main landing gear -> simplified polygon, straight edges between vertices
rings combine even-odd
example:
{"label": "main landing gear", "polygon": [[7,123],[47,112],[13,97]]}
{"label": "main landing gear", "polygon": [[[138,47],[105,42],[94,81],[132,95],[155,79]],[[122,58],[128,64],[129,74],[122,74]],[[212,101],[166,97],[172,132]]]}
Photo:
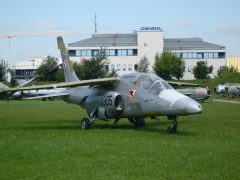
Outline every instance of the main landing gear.
{"label": "main landing gear", "polygon": [[168,120],[171,120],[172,122],[172,124],[168,127],[167,132],[171,134],[176,133],[177,129],[177,117],[175,116],[168,116]]}
{"label": "main landing gear", "polygon": [[145,122],[144,118],[128,118],[129,121],[134,124],[135,127],[144,127],[145,126]]}

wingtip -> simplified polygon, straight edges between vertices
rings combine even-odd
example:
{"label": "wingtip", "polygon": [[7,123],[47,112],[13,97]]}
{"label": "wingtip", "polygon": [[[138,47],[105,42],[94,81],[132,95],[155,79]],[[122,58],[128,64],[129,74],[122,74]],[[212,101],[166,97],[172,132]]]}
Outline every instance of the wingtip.
{"label": "wingtip", "polygon": [[58,49],[65,50],[66,49],[65,46],[62,36],[58,36],[57,39]]}

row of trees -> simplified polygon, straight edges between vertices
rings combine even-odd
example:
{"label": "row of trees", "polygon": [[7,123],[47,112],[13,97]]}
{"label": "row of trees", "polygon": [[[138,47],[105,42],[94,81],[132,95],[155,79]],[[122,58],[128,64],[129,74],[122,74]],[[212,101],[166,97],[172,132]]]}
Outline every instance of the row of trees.
{"label": "row of trees", "polygon": [[[82,59],[80,63],[74,63],[73,66],[77,76],[83,80],[100,78],[114,76],[116,75],[116,71],[109,73],[108,67],[109,61],[106,55],[105,51],[101,51],[98,55],[89,59]],[[178,57],[172,53],[168,52],[164,52],[161,54],[156,54],[153,69],[156,74],[164,79],[169,80],[173,78],[178,79],[178,80],[182,78],[185,70],[185,64],[182,58]],[[211,74],[213,70],[213,66],[208,66],[206,62],[202,61],[198,61],[195,67],[193,67],[192,71],[196,79],[206,79],[210,78],[209,74]],[[49,56],[43,61],[41,66],[37,70],[37,74],[41,75],[48,71],[57,66],[57,59],[53,57]],[[150,63],[145,55],[140,60],[136,67],[136,71],[141,72],[148,72]],[[63,72],[58,70],[55,74],[51,74],[48,76],[43,76],[43,80],[55,81],[59,81],[59,82],[64,80]]]}
{"label": "row of trees", "polygon": [[[182,58],[178,57],[172,53],[168,52],[164,52],[160,55],[161,54],[156,54],[155,59],[154,66],[153,64],[153,69],[156,74],[164,79],[170,80],[170,79],[174,78],[178,79],[178,80],[182,78],[185,70],[185,64]],[[196,65],[196,66],[193,67],[192,71],[196,79],[209,79],[210,77],[209,75],[211,74],[213,70],[213,66],[208,66],[206,61],[198,61]],[[140,63],[136,66],[138,67],[137,71],[142,72],[146,72],[148,71],[149,63],[146,57],[143,57],[140,61]]]}
{"label": "row of trees", "polygon": [[0,67],[0,81],[6,80],[5,79],[5,75],[7,71],[7,63],[2,59],[1,58]]}
{"label": "row of trees", "polygon": [[[79,78],[84,80],[89,79],[94,79],[114,76],[116,75],[116,71],[109,73],[108,65],[109,63],[108,57],[106,55],[105,51],[101,51],[98,55],[89,59],[82,59],[80,63],[74,63],[73,66],[76,73]],[[168,80],[174,78],[178,80],[182,78],[185,70],[185,64],[182,58],[178,57],[172,53],[168,52],[164,52],[161,54],[156,54],[153,69],[156,74],[161,77]],[[42,76],[44,81],[56,81],[60,82],[64,81],[63,71],[54,71],[54,73],[46,73],[57,67],[58,63],[57,58],[51,56],[47,56],[43,61],[43,62],[37,70],[37,74]],[[196,79],[208,79],[213,70],[213,66],[208,66],[206,61],[198,61],[195,67],[193,67],[192,71]],[[145,55],[140,60],[136,67],[136,71],[141,72],[148,72],[150,63]],[[1,60],[0,65],[0,81],[4,80],[4,76],[7,69],[7,65],[5,61]],[[236,69],[224,67],[218,70],[218,76],[222,76],[225,72],[236,72]]]}
{"label": "row of trees", "polygon": [[[73,63],[73,67],[76,74],[79,78],[80,79],[85,80],[90,79],[94,79],[107,77],[111,77],[116,75],[116,71],[109,73],[108,67],[109,61],[106,55],[105,51],[101,51],[97,56],[93,57],[90,59],[82,59],[80,63]],[[64,76],[63,71],[56,71],[53,73],[46,73],[57,67],[58,62],[56,58],[55,57],[47,56],[37,70],[37,74],[42,76],[43,81],[56,81],[60,82],[64,81]]]}

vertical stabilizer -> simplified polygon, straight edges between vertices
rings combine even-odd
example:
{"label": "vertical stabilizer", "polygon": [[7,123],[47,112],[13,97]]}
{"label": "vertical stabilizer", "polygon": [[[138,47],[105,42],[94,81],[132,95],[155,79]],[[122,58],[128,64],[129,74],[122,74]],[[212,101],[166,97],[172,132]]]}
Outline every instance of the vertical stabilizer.
{"label": "vertical stabilizer", "polygon": [[65,81],[68,82],[75,81],[79,81],[79,80],[75,73],[71,62],[66,48],[62,37],[60,35],[58,38],[57,36],[58,49],[60,49],[62,60],[62,66],[64,71]]}

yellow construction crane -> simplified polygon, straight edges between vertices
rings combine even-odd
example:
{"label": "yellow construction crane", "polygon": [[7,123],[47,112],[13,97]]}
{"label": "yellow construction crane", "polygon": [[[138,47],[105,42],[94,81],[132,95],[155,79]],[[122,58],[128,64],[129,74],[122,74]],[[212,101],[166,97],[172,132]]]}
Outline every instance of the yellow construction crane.
{"label": "yellow construction crane", "polygon": [[59,31],[50,31],[48,32],[28,32],[14,33],[0,34],[0,38],[9,38],[7,39],[18,37],[33,37],[50,36],[60,36],[58,35],[67,36],[74,36],[79,35],[84,33],[71,32]]}
{"label": "yellow construction crane", "polygon": [[8,39],[9,53],[10,55],[11,49],[11,40],[12,38],[23,37],[36,37],[53,36],[74,36],[88,34],[90,33],[81,33],[75,32],[59,31],[48,31],[46,32],[26,32],[12,33],[0,34],[0,38],[6,38]]}

